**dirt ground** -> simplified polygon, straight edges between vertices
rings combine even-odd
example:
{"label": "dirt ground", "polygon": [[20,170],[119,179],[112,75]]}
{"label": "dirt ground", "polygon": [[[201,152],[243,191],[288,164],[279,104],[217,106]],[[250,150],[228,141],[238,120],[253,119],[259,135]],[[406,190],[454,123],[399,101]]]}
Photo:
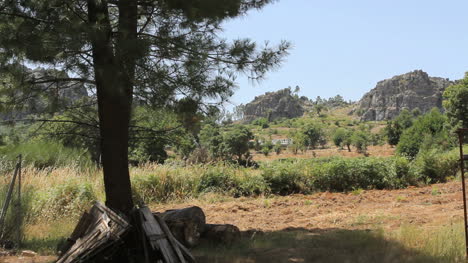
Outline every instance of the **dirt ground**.
{"label": "dirt ground", "polygon": [[443,184],[439,184],[418,188],[411,188],[399,190],[359,190],[349,193],[331,193],[327,192],[310,195],[297,195],[267,198],[241,198],[229,200],[221,203],[207,200],[203,201],[196,200],[179,204],[161,205],[150,207],[155,211],[163,211],[169,209],[181,208],[194,205],[199,206],[205,211],[208,223],[221,224],[234,224],[242,230],[248,230],[275,231],[288,228],[323,229],[335,228],[352,229],[365,229],[371,227],[379,226],[384,229],[393,230],[404,224],[414,224],[435,227],[452,222],[458,222],[463,219],[463,207],[461,189],[461,183],[456,181]]}
{"label": "dirt ground", "polygon": [[[221,224],[233,224],[239,227],[242,231],[255,230],[266,232],[284,231],[290,229],[302,229],[314,232],[335,229],[367,231],[372,229],[397,230],[400,226],[410,224],[429,228],[462,221],[462,207],[461,182],[456,181],[443,184],[438,184],[417,188],[411,188],[399,190],[358,190],[348,193],[331,193],[327,192],[310,195],[275,196],[271,197],[227,199],[222,200],[215,196],[176,204],[154,205],[150,208],[154,211],[162,211],[196,205],[201,207],[205,212],[208,223]],[[54,257],[36,257],[32,258],[0,257],[0,263],[20,262],[25,263],[39,263],[52,262]],[[235,262],[264,262],[262,261],[231,261]]]}
{"label": "dirt ground", "polygon": [[0,257],[0,262],[3,263],[42,263],[53,262],[57,259],[56,258],[55,256],[44,256],[26,257],[10,256],[6,256],[4,257]]}

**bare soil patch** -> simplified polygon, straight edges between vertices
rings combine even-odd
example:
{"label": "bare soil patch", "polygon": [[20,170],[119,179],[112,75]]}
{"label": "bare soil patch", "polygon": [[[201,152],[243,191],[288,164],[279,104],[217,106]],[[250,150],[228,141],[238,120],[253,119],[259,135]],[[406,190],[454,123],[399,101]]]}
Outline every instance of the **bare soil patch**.
{"label": "bare soil patch", "polygon": [[[217,224],[234,224],[247,233],[271,233],[272,243],[256,245],[260,248],[248,250],[250,254],[237,254],[231,257],[222,250],[218,253],[214,250],[215,255],[208,256],[202,251],[195,251],[201,262],[245,263],[282,262],[375,262],[379,257],[392,256],[383,262],[443,262],[402,246],[400,244],[383,239],[373,234],[375,229],[381,229],[386,232],[397,230],[403,226],[412,225],[420,227],[437,229],[444,225],[458,223],[463,220],[461,183],[457,181],[447,183],[397,190],[358,190],[347,193],[334,193],[326,192],[309,195],[274,196],[270,197],[223,199],[218,196],[207,195],[199,200],[189,200],[181,203],[163,204],[154,204],[150,206],[152,211],[162,211],[196,205],[201,207],[206,214],[208,223]],[[54,257],[37,257],[32,258],[0,257],[0,263],[20,262],[29,263],[39,263],[52,262]],[[375,243],[375,248],[366,248],[367,252],[356,248],[362,240],[366,240],[365,246]],[[361,261],[348,261],[358,256],[367,256]]]}
{"label": "bare soil patch", "polygon": [[161,211],[195,205],[199,206],[204,210],[207,217],[207,222],[218,224],[234,224],[244,231],[254,229],[265,231],[275,231],[288,228],[301,228],[310,229],[325,228],[364,229],[377,226],[390,230],[395,229],[404,224],[424,225],[428,227],[436,227],[442,224],[463,219],[461,183],[456,181],[443,184],[436,184],[419,188],[412,187],[407,189],[395,190],[358,190],[348,193],[334,193],[326,192],[309,195],[295,195],[280,197],[243,198],[233,199],[223,202],[217,202],[206,200],[195,200],[177,204],[151,205],[152,211]]}

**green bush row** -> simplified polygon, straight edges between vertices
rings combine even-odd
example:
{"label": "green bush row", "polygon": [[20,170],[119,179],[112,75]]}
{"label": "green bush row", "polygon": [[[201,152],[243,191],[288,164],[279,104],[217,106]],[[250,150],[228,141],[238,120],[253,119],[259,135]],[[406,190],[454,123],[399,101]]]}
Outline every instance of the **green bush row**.
{"label": "green bush row", "polygon": [[304,160],[293,159],[269,162],[262,165],[260,169],[242,168],[228,165],[191,167],[190,170],[186,168],[179,168],[167,169],[164,173],[136,174],[133,178],[133,184],[135,195],[142,201],[149,202],[170,200],[176,198],[192,198],[207,192],[221,193],[236,197],[274,194],[285,195],[299,193],[306,194],[318,191],[351,191],[355,189],[394,189],[418,184],[442,182],[457,175],[458,157],[455,151],[444,153],[430,151],[421,154],[413,161],[398,156],[387,158],[372,157],[352,158],[345,158],[339,157]]}
{"label": "green bush row", "polygon": [[[20,153],[23,157],[23,165],[25,166],[29,165],[37,168],[58,167],[72,166],[77,168],[90,167],[93,165],[87,152],[87,151],[74,148],[69,148],[64,146],[57,142],[38,141],[40,140],[19,144],[13,144],[6,146],[0,147],[0,171],[11,169],[12,164],[16,163],[17,158]],[[5,167],[8,163],[9,167]]]}
{"label": "green bush row", "polygon": [[[265,163],[258,169],[241,167],[229,164],[182,166],[161,165],[157,166],[132,168],[132,184],[135,202],[141,203],[165,202],[190,198],[197,198],[207,193],[213,193],[235,197],[246,196],[304,194],[321,191],[352,191],[356,189],[390,189],[401,188],[411,185],[442,182],[457,175],[458,156],[456,151],[441,153],[433,150],[418,155],[413,161],[400,157],[380,158],[376,157],[348,158],[338,157],[303,160],[293,159],[279,160]],[[100,171],[88,176],[78,172],[77,176],[70,175],[60,183],[45,183],[41,185],[28,185],[24,196],[27,209],[26,221],[33,221],[38,218],[52,219],[61,216],[77,216],[96,199],[103,199],[103,189]],[[40,180],[54,180],[52,173]],[[4,195],[6,189],[0,189],[0,194]],[[64,174],[74,170],[63,170]]]}

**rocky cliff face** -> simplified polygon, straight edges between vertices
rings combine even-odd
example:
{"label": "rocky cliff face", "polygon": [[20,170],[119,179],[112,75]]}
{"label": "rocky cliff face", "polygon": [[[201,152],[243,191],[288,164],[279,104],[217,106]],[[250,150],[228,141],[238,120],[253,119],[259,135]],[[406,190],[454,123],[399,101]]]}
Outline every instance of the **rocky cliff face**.
{"label": "rocky cliff face", "polygon": [[393,78],[381,81],[377,83],[376,87],[366,94],[363,97],[358,103],[357,111],[361,116],[361,120],[365,121],[384,120],[392,119],[398,115],[402,109],[412,110],[418,108],[423,114],[435,107],[442,109],[442,95],[445,88],[454,83],[448,79],[433,77],[429,77],[427,73],[420,70],[415,71],[393,77]]}
{"label": "rocky cliff face", "polygon": [[292,94],[291,90],[288,88],[274,92],[268,92],[263,95],[255,97],[253,101],[245,105],[243,112],[244,117],[244,121],[251,121],[258,118],[263,117],[267,118],[271,121],[282,117],[287,118],[293,118],[298,117],[303,115],[305,111],[304,105],[307,103],[308,99],[304,97],[300,98]]}

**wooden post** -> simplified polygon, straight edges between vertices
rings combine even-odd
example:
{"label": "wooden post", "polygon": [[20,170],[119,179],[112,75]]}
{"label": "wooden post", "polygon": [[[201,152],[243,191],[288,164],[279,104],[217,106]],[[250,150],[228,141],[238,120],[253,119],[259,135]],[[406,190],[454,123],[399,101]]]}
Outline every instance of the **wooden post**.
{"label": "wooden post", "polygon": [[15,168],[14,174],[8,189],[7,195],[5,200],[3,206],[2,210],[0,214],[0,239],[2,239],[4,234],[4,230],[6,217],[7,213],[13,193],[15,183],[19,168],[18,163]]}
{"label": "wooden post", "polygon": [[458,129],[457,132],[459,140],[460,160],[460,165],[462,181],[463,200],[464,214],[464,220],[465,242],[465,250],[466,254],[465,254],[467,261],[468,259],[468,228],[467,209],[466,196],[465,175],[465,166],[464,168],[465,157],[463,152],[464,134],[466,132],[468,132],[468,129]]}
{"label": "wooden post", "polygon": [[21,196],[21,177],[22,155],[20,154],[19,153],[17,166],[18,168],[18,197],[17,218],[18,222],[17,236],[17,247],[20,248],[21,246],[21,230],[23,221],[22,218]]}

